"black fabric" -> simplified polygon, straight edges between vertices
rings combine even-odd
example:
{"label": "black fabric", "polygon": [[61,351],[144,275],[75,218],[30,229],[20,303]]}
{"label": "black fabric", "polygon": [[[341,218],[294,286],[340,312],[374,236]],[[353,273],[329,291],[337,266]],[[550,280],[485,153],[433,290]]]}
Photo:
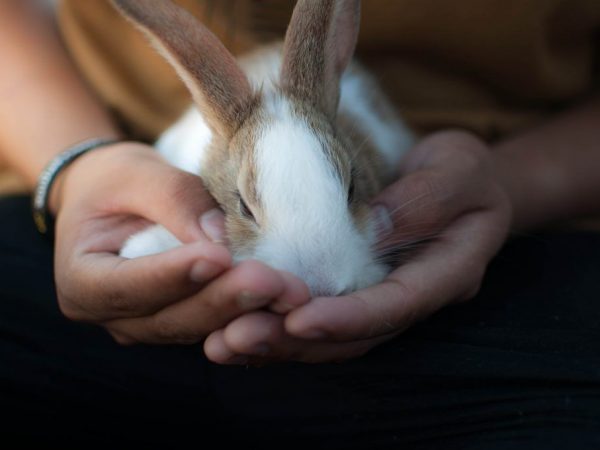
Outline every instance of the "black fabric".
{"label": "black fabric", "polygon": [[117,448],[134,446],[145,448],[214,448],[240,444],[246,449],[290,448],[331,449],[474,449],[497,450],[600,449],[600,234],[579,232],[532,235],[513,239],[492,263],[479,296],[473,301],[446,309],[361,358],[341,364],[282,364],[258,368],[217,366],[204,360],[201,347],[149,346],[119,347],[100,327],[66,321],[57,308],[52,277],[52,248],[35,230],[30,218],[28,197],[0,198],[0,404],[3,415],[0,426],[3,443],[12,438],[23,447],[33,444],[69,448]]}

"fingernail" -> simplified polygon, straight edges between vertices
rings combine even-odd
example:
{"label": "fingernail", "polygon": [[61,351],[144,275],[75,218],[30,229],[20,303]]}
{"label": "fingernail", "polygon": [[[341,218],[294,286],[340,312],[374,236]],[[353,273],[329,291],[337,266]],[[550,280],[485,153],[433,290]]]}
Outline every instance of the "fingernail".
{"label": "fingernail", "polygon": [[375,221],[375,230],[379,238],[383,237],[390,233],[393,229],[393,222],[389,213],[388,209],[383,205],[379,204],[374,206],[371,213]]}
{"label": "fingernail", "polygon": [[271,305],[270,307],[273,312],[280,314],[286,314],[299,307],[298,306],[298,305],[289,304],[289,303],[278,302]]}
{"label": "fingernail", "polygon": [[264,296],[260,294],[254,292],[248,291],[241,291],[238,295],[236,299],[237,303],[240,308],[244,310],[248,310],[263,306],[267,303],[268,299]]}
{"label": "fingernail", "polygon": [[204,260],[200,260],[193,265],[190,274],[190,279],[194,282],[204,282],[211,279],[224,270],[221,266],[215,264]]}
{"label": "fingernail", "polygon": [[205,213],[200,217],[200,224],[205,234],[214,242],[218,243],[222,243],[224,240],[225,233],[224,216],[223,212],[217,208],[213,208]]}
{"label": "fingernail", "polygon": [[258,344],[252,348],[251,353],[258,356],[265,356],[270,352],[270,348],[267,344],[261,343],[262,344]]}

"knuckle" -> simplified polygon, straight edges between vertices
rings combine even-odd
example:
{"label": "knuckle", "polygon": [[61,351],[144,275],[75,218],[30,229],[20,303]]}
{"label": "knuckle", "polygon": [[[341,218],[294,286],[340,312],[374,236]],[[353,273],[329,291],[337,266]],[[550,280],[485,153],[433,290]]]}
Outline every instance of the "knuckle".
{"label": "knuckle", "polygon": [[177,198],[184,196],[189,188],[189,184],[187,176],[183,174],[176,171],[172,171],[166,180],[165,189],[169,196]]}
{"label": "knuckle", "polygon": [[202,181],[199,177],[179,170],[172,170],[172,171],[166,180],[165,187],[165,191],[169,197],[177,203],[177,201],[183,201],[201,196],[204,192]]}

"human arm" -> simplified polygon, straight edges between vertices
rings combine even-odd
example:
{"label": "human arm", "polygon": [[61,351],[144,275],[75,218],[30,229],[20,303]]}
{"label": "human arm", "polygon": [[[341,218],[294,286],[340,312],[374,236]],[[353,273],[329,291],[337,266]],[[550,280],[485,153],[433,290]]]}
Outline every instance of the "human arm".
{"label": "human arm", "polygon": [[416,256],[392,272],[382,283],[347,296],[317,299],[282,318],[262,312],[245,315],[210,336],[204,346],[209,357],[218,362],[294,360],[318,362],[352,358],[391,338],[442,307],[474,296],[478,290],[487,265],[512,230],[520,231],[539,228],[557,221],[600,211],[600,179],[597,175],[600,159],[600,100],[593,99],[587,103],[564,113],[535,128],[500,142],[491,148],[467,133],[454,131],[437,133],[425,139],[408,154],[401,178],[385,190],[375,201],[391,211],[398,209],[400,213],[392,215],[394,229],[389,231],[394,241],[410,242],[435,236]]}
{"label": "human arm", "polygon": [[[146,145],[134,142],[123,142],[84,154],[62,172],[52,190],[50,208],[57,215],[55,250],[55,274],[60,308],[69,318],[103,324],[121,343],[144,342],[195,342],[243,312],[267,305],[278,299],[290,303],[303,300],[305,295],[299,282],[258,263],[245,264],[232,268],[229,254],[223,246],[211,242],[199,219],[215,206],[199,178],[171,167]],[[106,110],[80,77],[61,44],[50,14],[39,1],[0,2],[0,53],[3,57],[3,69],[0,73],[0,152],[3,160],[23,177],[32,189],[44,166],[57,154],[77,142],[93,137],[120,137],[120,132]],[[150,221],[166,225],[185,245],[166,254],[126,261],[115,254],[126,236],[146,225]]]}
{"label": "human arm", "polygon": [[[97,136],[119,138],[119,131],[108,114],[83,83],[61,45],[57,33],[52,24],[52,11],[34,1],[2,2],[0,6],[0,53],[3,59],[3,69],[0,73],[0,150],[6,163],[21,174],[29,188],[33,188],[44,166],[57,154],[73,143]],[[52,205],[56,211],[55,201]]]}
{"label": "human arm", "polygon": [[596,95],[586,102],[549,120],[545,124],[501,141],[492,148],[498,177],[510,198],[513,210],[512,230],[528,230],[565,220],[592,215],[600,212],[600,178],[598,174],[600,166],[600,96]]}

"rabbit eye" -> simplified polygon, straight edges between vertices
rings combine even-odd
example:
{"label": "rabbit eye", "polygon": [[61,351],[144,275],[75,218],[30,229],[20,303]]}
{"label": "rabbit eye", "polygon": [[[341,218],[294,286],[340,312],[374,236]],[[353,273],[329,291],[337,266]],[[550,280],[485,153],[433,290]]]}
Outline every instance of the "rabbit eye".
{"label": "rabbit eye", "polygon": [[240,209],[240,211],[242,215],[251,220],[255,221],[255,218],[252,212],[246,203],[240,195],[239,199],[240,205],[239,203]]}
{"label": "rabbit eye", "polygon": [[352,178],[349,185],[348,192],[348,204],[351,204],[353,201],[354,200],[355,188],[354,178]]}

